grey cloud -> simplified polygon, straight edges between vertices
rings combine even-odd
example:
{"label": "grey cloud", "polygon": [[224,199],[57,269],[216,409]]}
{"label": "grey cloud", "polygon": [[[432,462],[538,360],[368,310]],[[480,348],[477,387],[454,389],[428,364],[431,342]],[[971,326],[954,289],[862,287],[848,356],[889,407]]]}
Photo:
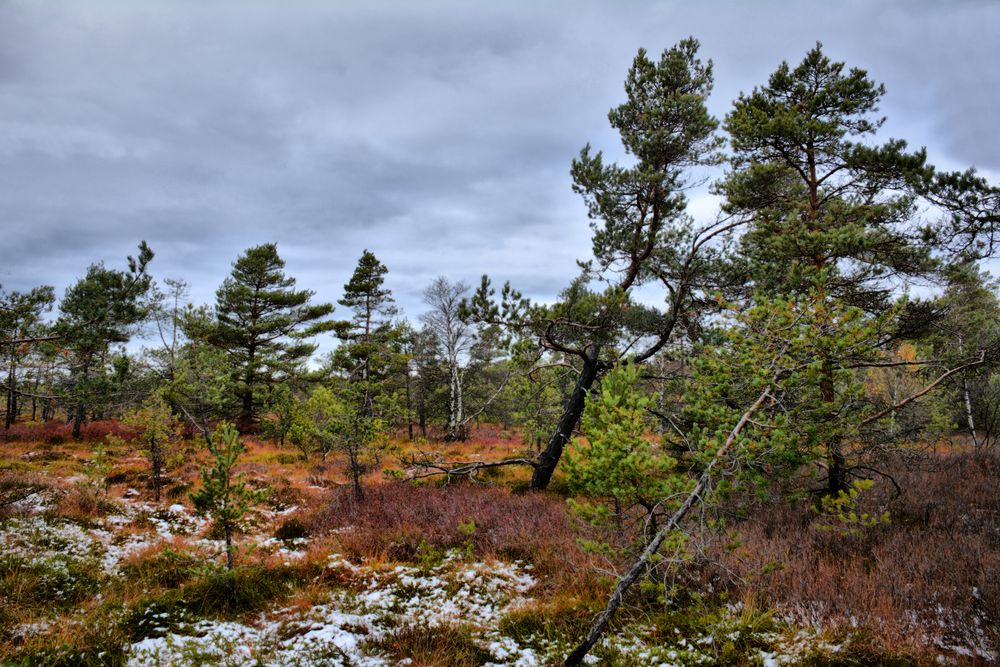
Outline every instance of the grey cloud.
{"label": "grey cloud", "polygon": [[[1000,83],[993,53],[1000,7],[992,3],[648,2],[459,3],[319,2],[50,2],[0,1],[0,218],[5,240],[0,282],[16,290],[46,281],[62,289],[94,260],[117,264],[145,237],[157,252],[153,272],[191,281],[195,301],[209,301],[236,256],[249,245],[276,240],[292,274],[324,300],[335,301],[363,248],[371,248],[390,268],[389,284],[410,316],[420,313],[422,288],[439,273],[475,284],[484,271],[538,298],[551,298],[576,273],[575,259],[589,254],[589,233],[584,209],[570,190],[568,163],[587,141],[616,159],[622,155],[606,122],[607,109],[620,101],[623,76],[639,45],[655,52],[693,34],[716,64],[717,86],[711,107],[721,117],[736,94],[762,82],[783,58],[795,62],[819,38],[832,56],[868,69],[889,88],[884,107],[890,133],[924,145],[945,165],[1000,169],[1000,144],[992,124]],[[708,198],[700,196],[697,211],[710,210]]]}

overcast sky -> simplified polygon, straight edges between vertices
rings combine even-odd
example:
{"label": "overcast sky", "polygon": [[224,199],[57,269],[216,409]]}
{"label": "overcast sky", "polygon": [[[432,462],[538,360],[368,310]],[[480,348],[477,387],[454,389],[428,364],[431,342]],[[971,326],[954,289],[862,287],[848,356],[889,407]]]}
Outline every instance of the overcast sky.
{"label": "overcast sky", "polygon": [[[888,88],[881,110],[890,118],[884,134],[927,146],[932,161],[945,168],[976,167],[1000,175],[999,2],[720,2],[338,2],[0,0],[0,223],[3,233],[0,281],[7,290],[54,284],[59,294],[95,260],[120,268],[142,238],[157,252],[150,272],[189,281],[195,302],[208,302],[241,250],[275,240],[291,274],[323,300],[335,301],[363,249],[368,247],[389,267],[388,285],[411,318],[421,313],[420,292],[438,273],[473,283],[485,272],[537,298],[551,298],[576,273],[575,260],[589,254],[589,233],[584,208],[570,189],[569,162],[587,141],[615,157],[621,152],[605,121],[608,108],[621,102],[623,76],[640,45],[655,54],[690,34],[702,41],[702,55],[715,61],[714,113],[724,115],[737,94],[763,82],[783,59],[795,63],[819,39],[831,57],[865,69]],[[710,216],[713,202],[703,197],[692,203],[697,216]]]}

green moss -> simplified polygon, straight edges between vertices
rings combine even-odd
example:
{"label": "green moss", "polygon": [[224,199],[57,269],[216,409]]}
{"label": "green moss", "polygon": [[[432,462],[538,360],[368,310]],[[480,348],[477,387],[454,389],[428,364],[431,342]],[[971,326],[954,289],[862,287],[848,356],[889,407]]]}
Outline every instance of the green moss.
{"label": "green moss", "polygon": [[575,638],[584,636],[599,609],[599,604],[589,601],[579,601],[570,605],[563,601],[560,605],[531,606],[513,609],[500,619],[499,629],[502,634],[515,640],[520,644],[537,648],[556,642],[571,641]]}
{"label": "green moss", "polygon": [[233,617],[245,613],[261,611],[273,600],[288,593],[294,583],[294,570],[285,567],[273,568],[252,565],[237,568],[231,571],[219,571],[210,573],[186,583],[180,588],[166,594],[161,600],[162,605],[182,609],[198,617]]}

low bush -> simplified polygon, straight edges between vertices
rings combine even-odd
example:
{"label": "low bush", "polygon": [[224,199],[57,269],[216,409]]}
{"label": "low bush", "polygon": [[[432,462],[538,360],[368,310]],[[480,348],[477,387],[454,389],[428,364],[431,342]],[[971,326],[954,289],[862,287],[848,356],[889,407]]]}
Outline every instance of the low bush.
{"label": "low bush", "polygon": [[730,525],[739,536],[736,545],[717,544],[697,570],[697,588],[752,589],[799,622],[848,633],[859,627],[873,633],[866,651],[925,649],[934,642],[967,647],[1000,647],[1000,494],[1000,462],[997,457],[956,454],[918,456],[912,453],[881,461],[880,468],[892,476],[903,492],[897,496],[893,484],[880,480],[870,494],[863,494],[863,511],[874,514],[889,510],[890,523],[848,533],[825,529],[807,503],[790,504],[776,494],[764,500],[741,499],[725,507]]}
{"label": "low bush", "polygon": [[572,592],[577,583],[590,588],[594,576],[593,557],[582,552],[577,543],[579,532],[575,531],[561,499],[542,494],[515,495],[500,487],[457,484],[446,486],[418,485],[401,482],[390,482],[367,488],[364,499],[358,502],[348,488],[333,489],[328,501],[304,520],[311,533],[318,535],[336,532],[336,540],[344,555],[353,558],[375,558],[418,563],[433,549],[461,549],[476,557],[530,561],[548,585]]}

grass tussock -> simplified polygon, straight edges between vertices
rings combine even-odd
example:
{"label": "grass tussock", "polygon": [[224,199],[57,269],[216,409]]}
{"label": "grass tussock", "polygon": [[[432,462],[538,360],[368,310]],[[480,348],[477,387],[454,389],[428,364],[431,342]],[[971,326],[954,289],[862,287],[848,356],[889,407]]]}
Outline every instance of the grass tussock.
{"label": "grass tussock", "polygon": [[492,660],[492,655],[474,640],[472,632],[463,627],[446,625],[437,626],[417,625],[408,625],[396,629],[371,642],[371,646],[398,661],[409,659],[408,664],[414,667],[434,667],[446,665],[453,667],[476,667]]}

